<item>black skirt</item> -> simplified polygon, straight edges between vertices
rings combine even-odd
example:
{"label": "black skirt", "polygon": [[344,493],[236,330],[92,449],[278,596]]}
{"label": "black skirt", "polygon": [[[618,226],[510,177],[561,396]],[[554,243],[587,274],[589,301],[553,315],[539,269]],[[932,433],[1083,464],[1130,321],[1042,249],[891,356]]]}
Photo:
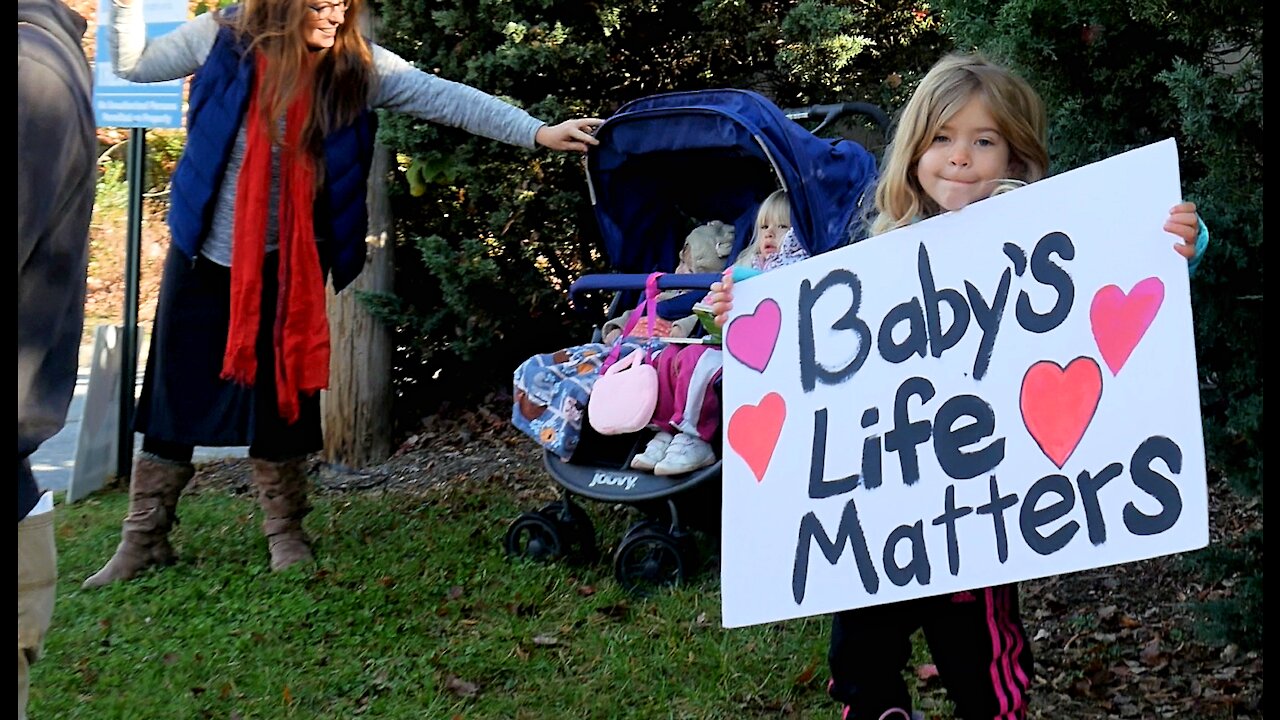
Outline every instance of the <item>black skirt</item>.
{"label": "black skirt", "polygon": [[182,445],[214,447],[249,446],[251,456],[266,458],[298,457],[321,449],[322,443],[318,393],[300,397],[300,418],[289,425],[279,415],[276,400],[272,332],[276,311],[278,252],[267,253],[263,266],[261,318],[257,336],[257,374],[252,388],[221,379],[220,375],[228,334],[230,307],[230,269],[199,256],[193,261],[172,245],[165,263],[141,394],[135,418],[135,430],[150,438]]}

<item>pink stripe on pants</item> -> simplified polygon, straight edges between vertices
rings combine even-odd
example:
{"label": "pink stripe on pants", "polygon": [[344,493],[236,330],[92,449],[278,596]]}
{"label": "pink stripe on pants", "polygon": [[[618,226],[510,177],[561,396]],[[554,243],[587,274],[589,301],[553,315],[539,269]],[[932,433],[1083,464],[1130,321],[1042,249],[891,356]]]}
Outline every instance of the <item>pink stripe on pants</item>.
{"label": "pink stripe on pants", "polygon": [[719,399],[711,387],[722,371],[722,351],[705,345],[670,346],[663,350],[658,359],[659,396],[653,422],[661,431],[695,434],[706,442],[714,439],[719,431]]}

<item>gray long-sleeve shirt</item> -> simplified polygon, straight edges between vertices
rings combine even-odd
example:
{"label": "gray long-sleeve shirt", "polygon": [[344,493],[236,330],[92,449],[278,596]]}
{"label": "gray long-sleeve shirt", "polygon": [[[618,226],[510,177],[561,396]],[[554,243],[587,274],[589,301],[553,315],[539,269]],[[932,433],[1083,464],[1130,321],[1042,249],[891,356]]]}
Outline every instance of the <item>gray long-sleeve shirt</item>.
{"label": "gray long-sleeve shirt", "polygon": [[[370,43],[378,86],[369,99],[371,108],[403,112],[425,120],[463,129],[470,133],[527,148],[535,148],[535,134],[545,123],[519,108],[478,89],[423,72],[389,50]],[[219,28],[213,13],[206,13],[157,38],[147,39],[141,0],[136,0],[127,7],[114,4],[114,17],[108,36],[115,74],[133,82],[158,82],[187,77],[203,66],[216,40]],[[230,266],[236,188],[245,148],[245,130],[241,127],[217,198],[211,230],[201,248],[201,254],[220,265]],[[267,248],[276,247],[277,227],[278,165],[273,157],[271,204],[268,213]]]}

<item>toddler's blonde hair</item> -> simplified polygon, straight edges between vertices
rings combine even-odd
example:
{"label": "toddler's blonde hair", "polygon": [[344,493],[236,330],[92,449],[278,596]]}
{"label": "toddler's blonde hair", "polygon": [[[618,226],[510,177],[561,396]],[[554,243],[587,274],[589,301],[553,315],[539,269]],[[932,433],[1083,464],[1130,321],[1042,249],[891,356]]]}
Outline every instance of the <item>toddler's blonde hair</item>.
{"label": "toddler's blonde hair", "polygon": [[787,191],[779,189],[773,192],[763,200],[756,213],[753,226],[752,239],[749,245],[740,252],[735,262],[735,266],[750,266],[754,258],[758,255],[760,246],[760,228],[762,224],[781,224],[790,225],[791,211]]}

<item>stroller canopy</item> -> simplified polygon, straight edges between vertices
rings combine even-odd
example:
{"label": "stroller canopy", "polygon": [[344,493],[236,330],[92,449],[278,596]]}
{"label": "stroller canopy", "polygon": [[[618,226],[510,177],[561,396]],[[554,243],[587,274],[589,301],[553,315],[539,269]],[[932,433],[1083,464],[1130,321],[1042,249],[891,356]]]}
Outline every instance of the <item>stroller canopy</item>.
{"label": "stroller canopy", "polygon": [[636,273],[674,270],[685,235],[695,226],[715,219],[735,225],[737,234],[733,258],[752,238],[755,212],[763,199],[779,187],[788,191],[792,226],[802,244],[814,255],[848,243],[863,193],[875,178],[875,157],[855,141],[822,139],[786,117],[776,105],[756,92],[732,89],[660,94],[635,100],[618,109],[595,133],[601,144],[592,147],[587,156],[588,184],[605,251],[615,272]]}

